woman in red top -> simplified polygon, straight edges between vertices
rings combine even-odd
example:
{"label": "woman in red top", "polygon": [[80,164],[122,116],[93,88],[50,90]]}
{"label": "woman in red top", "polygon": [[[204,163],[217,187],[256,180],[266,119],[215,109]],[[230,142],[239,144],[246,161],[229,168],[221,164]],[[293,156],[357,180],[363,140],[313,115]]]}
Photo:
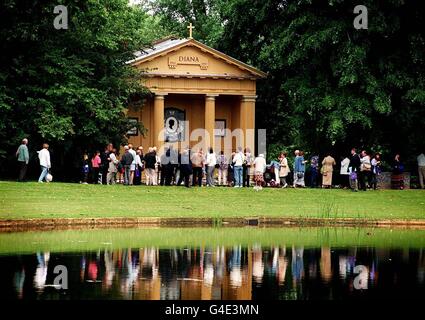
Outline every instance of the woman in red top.
{"label": "woman in red top", "polygon": [[94,184],[97,184],[99,181],[99,173],[101,161],[100,156],[100,152],[98,151],[96,151],[91,160],[92,170],[92,180]]}

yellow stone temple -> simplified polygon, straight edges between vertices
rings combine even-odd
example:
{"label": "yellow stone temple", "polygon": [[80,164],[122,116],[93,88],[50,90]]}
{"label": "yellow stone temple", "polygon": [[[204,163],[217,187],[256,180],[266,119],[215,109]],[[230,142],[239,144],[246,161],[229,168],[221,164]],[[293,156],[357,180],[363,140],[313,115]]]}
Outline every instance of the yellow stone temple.
{"label": "yellow stone temple", "polygon": [[[171,37],[154,43],[152,47],[136,53],[136,57],[127,63],[145,73],[145,86],[153,93],[152,97],[147,99],[140,111],[133,111],[129,108],[128,117],[134,121],[142,122],[146,130],[145,137],[139,133],[130,137],[129,142],[136,146],[142,145],[145,150],[153,145],[159,149],[165,144],[172,144],[179,149],[188,146],[192,148],[203,139],[203,148],[212,147],[217,151],[224,150],[227,154],[233,151],[238,147],[248,147],[254,152],[255,136],[247,133],[250,128],[253,133],[255,126],[256,80],[266,77],[265,73],[212,48],[190,37],[185,39],[179,39]],[[224,139],[229,136],[229,130],[242,133],[243,137],[242,143],[235,138],[230,138],[230,144],[225,145]]]}

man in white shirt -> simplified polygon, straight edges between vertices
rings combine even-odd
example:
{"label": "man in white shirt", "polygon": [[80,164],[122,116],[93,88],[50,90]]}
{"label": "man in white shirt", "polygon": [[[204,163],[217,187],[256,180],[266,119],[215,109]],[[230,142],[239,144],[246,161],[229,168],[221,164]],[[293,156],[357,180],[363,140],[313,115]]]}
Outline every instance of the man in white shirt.
{"label": "man in white shirt", "polygon": [[345,157],[341,162],[340,174],[341,182],[340,180],[341,187],[345,188],[349,188],[349,173],[350,175],[349,169],[350,159],[347,157]]}
{"label": "man in white shirt", "polygon": [[233,159],[234,169],[235,186],[233,187],[242,187],[243,177],[243,165],[245,158],[241,147],[238,147],[238,151],[235,155]]}
{"label": "man in white shirt", "polygon": [[206,185],[209,186],[213,187],[215,186],[214,179],[215,167],[217,163],[216,155],[211,147],[210,149],[209,147],[209,151],[206,157],[207,173],[206,181]]}
{"label": "man in white shirt", "polygon": [[133,156],[133,160],[130,166],[130,179],[129,184],[132,185],[133,185],[134,173],[135,173],[136,165],[136,154],[137,156],[135,149],[134,151],[133,146],[132,144],[128,144],[129,149],[129,153]]}
{"label": "man in white shirt", "polygon": [[40,161],[41,171],[41,173],[38,182],[41,183],[45,180],[49,170],[51,168],[50,155],[49,150],[48,152],[49,145],[46,143],[43,144],[43,149],[38,152],[38,156]]}
{"label": "man in white shirt", "polygon": [[422,189],[425,189],[424,183],[425,177],[425,157],[424,153],[421,153],[417,158],[418,166],[419,178],[420,184]]}

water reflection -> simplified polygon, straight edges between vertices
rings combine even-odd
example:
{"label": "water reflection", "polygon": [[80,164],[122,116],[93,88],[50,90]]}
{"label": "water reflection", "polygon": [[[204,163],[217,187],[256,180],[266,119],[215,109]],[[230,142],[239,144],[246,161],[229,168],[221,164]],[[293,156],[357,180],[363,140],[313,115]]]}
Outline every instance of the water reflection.
{"label": "water reflection", "polygon": [[[383,249],[362,247],[338,248],[305,248],[301,246],[279,246],[265,247],[258,244],[249,247],[236,246],[228,247],[218,246],[214,247],[180,248],[161,249],[153,247],[135,249],[131,248],[80,253],[60,253],[38,252],[33,255],[0,256],[0,278],[2,283],[0,294],[2,298],[31,299],[222,299],[336,299],[359,298],[423,298],[425,291],[425,259],[422,249]],[[69,283],[69,290],[57,290],[52,286],[55,275],[52,271],[57,264],[68,267]]]}

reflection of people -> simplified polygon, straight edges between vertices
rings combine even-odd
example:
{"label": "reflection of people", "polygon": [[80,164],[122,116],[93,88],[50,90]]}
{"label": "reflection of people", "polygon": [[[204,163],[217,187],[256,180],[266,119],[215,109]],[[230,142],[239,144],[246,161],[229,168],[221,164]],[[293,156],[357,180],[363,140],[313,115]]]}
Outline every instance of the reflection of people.
{"label": "reflection of people", "polygon": [[23,297],[23,289],[25,278],[25,269],[22,267],[19,271],[15,272],[14,279],[14,284],[16,291],[18,299],[22,299]]}
{"label": "reflection of people", "polygon": [[38,253],[36,254],[38,262],[38,265],[35,273],[34,280],[34,287],[39,291],[43,291],[46,281],[48,268],[48,264],[50,256],[50,255],[49,251],[45,253]]}
{"label": "reflection of people", "polygon": [[115,274],[115,270],[113,257],[112,253],[107,250],[105,250],[104,254],[105,272],[104,277],[104,281],[102,282],[102,286],[107,289],[111,287],[112,286],[112,282]]}
{"label": "reflection of people", "polygon": [[322,249],[321,247],[321,252],[320,267],[321,277],[324,282],[329,282],[332,276],[331,263],[331,253],[330,248],[327,248],[323,247]]}
{"label": "reflection of people", "polygon": [[286,249],[284,248],[281,250],[283,251],[282,254],[279,254],[278,259],[277,279],[281,285],[285,282],[286,273],[288,264],[288,260],[286,257]]}
{"label": "reflection of people", "polygon": [[262,250],[260,246],[255,246],[252,251],[253,253],[253,257],[252,272],[253,280],[257,283],[261,284],[263,279],[264,273],[264,267]]}
{"label": "reflection of people", "polygon": [[303,247],[299,248],[293,247],[292,250],[292,262],[291,266],[292,270],[292,276],[294,281],[298,281],[302,279],[304,275],[303,255],[303,251],[304,251]]}

